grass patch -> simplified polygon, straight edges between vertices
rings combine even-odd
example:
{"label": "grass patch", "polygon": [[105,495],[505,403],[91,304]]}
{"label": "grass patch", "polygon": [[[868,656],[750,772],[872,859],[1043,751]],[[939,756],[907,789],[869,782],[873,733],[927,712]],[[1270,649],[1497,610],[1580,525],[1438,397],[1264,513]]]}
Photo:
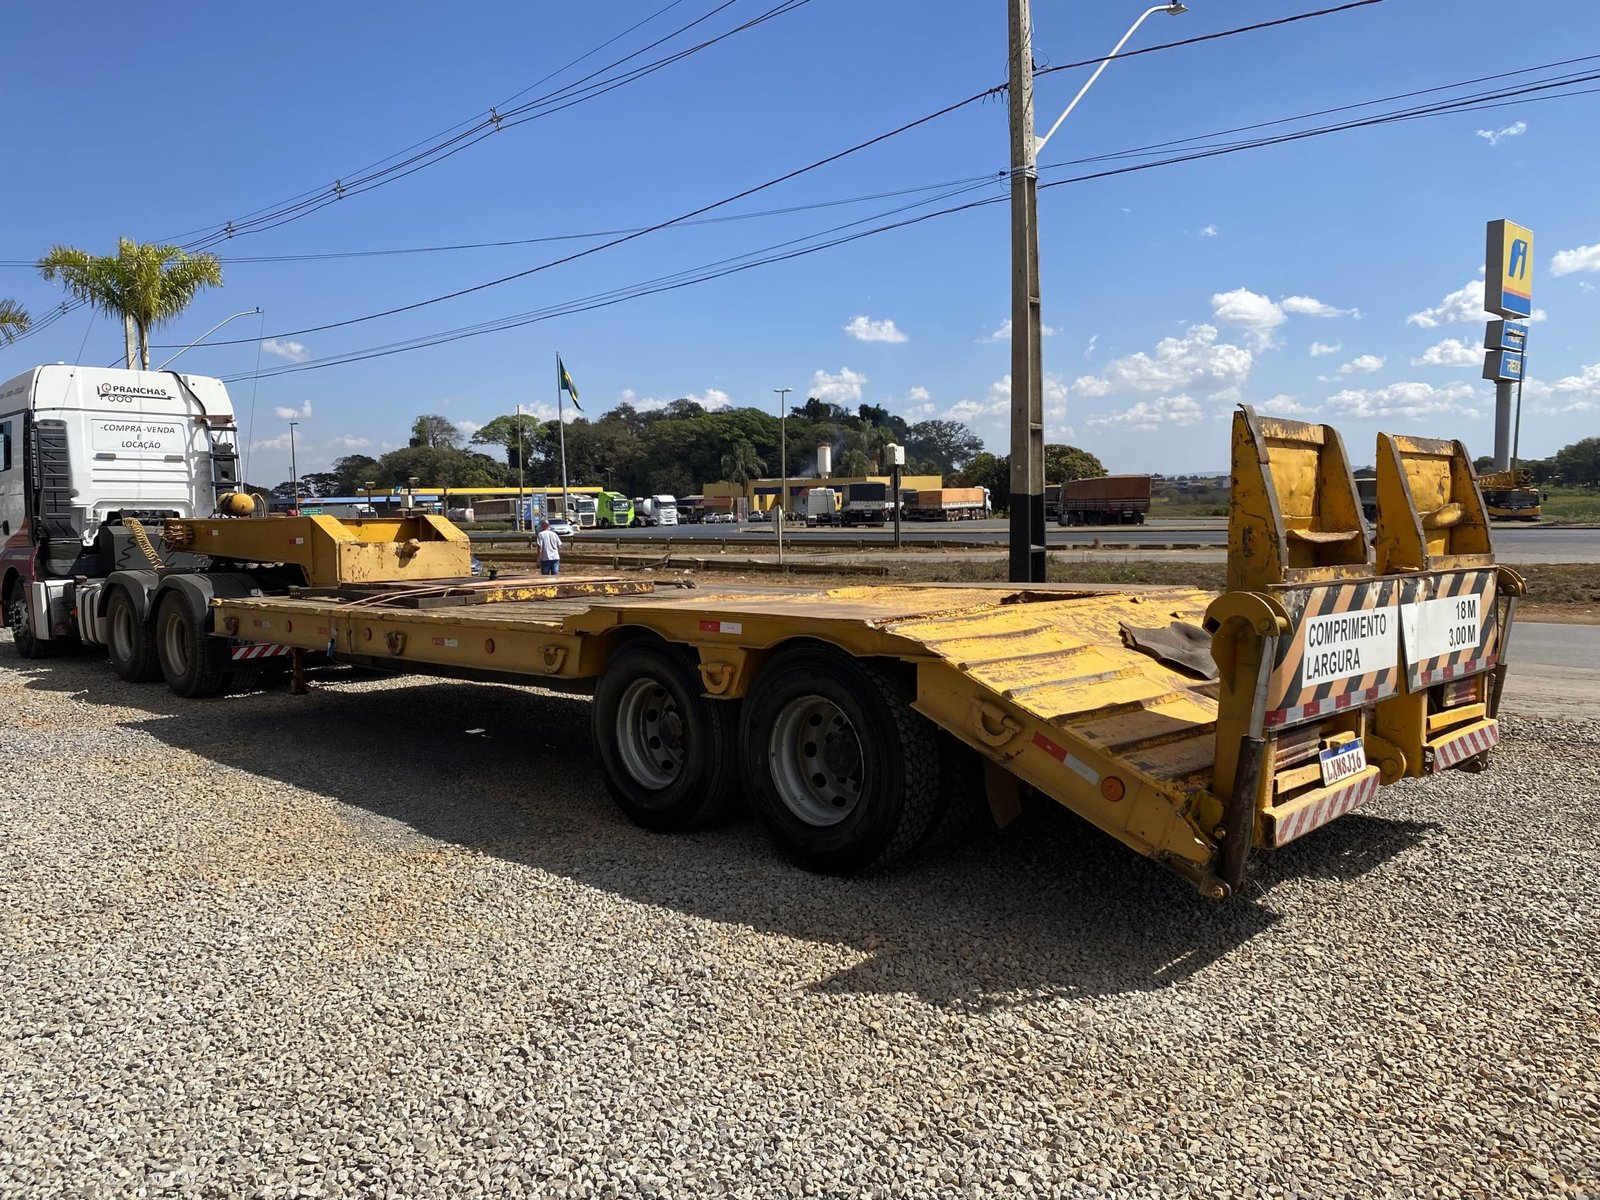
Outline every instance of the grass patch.
{"label": "grass patch", "polygon": [[1573,523],[1600,523],[1600,493],[1593,489],[1570,487],[1547,487],[1543,489],[1542,516],[1545,521],[1555,521]]}
{"label": "grass patch", "polygon": [[1194,519],[1224,517],[1228,516],[1230,497],[1226,488],[1207,491],[1175,492],[1164,492],[1152,496],[1149,519]]}

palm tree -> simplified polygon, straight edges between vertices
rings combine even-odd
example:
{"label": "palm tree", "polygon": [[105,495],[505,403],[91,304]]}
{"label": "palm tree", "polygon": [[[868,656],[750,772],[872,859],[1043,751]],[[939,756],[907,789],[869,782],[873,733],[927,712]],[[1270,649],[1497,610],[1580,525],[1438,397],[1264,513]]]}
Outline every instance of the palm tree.
{"label": "palm tree", "polygon": [[32,323],[27,311],[14,301],[7,299],[0,299],[0,345],[8,345],[20,334],[27,331]]}
{"label": "palm tree", "polygon": [[872,460],[865,451],[858,449],[849,449],[841,456],[837,464],[837,473],[845,478],[865,476],[872,470],[873,465]]}
{"label": "palm tree", "polygon": [[761,477],[766,469],[765,463],[758,455],[752,443],[742,439],[733,445],[730,450],[721,456],[721,465],[724,478],[732,482],[738,482],[741,487],[746,487],[751,479]]}
{"label": "palm tree", "polygon": [[218,259],[209,253],[188,254],[177,246],[140,243],[119,237],[117,255],[98,256],[68,246],[55,246],[37,265],[46,280],[60,280],[70,295],[102,312],[124,318],[128,368],[135,366],[134,344],[137,337],[139,363],[148,371],[150,365],[149,330],[181,315],[201,288],[222,286],[222,276]]}

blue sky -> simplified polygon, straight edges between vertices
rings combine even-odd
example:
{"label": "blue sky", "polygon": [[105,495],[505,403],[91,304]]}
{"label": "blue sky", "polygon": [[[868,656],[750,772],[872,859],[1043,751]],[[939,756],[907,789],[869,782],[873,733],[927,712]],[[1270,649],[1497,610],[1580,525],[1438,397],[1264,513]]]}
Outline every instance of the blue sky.
{"label": "blue sky", "polygon": [[[1393,124],[1043,190],[1040,203],[1049,439],[1087,446],[1115,470],[1206,471],[1227,465],[1227,415],[1239,400],[1339,426],[1357,463],[1369,461],[1378,429],[1464,438],[1475,454],[1492,449],[1492,385],[1478,379],[1483,223],[1507,216],[1536,231],[1535,305],[1521,448],[1535,457],[1600,429],[1600,166],[1593,151],[1600,95],[1577,95]],[[1008,139],[1003,99],[978,104],[717,212],[737,216],[968,179],[975,189],[893,217],[879,215],[954,189],[665,230],[470,296],[339,329],[299,333],[525,270],[604,239],[425,254],[267,262],[237,260],[558,236],[646,226],[737,192],[1005,80],[1006,20],[1001,0],[812,0],[795,11],[597,99],[499,133],[428,169],[285,225],[219,245],[226,282],[155,339],[180,346],[231,313],[260,305],[266,316],[238,319],[178,362],[192,372],[232,376],[268,370],[558,305],[858,221],[871,225],[1002,193]],[[178,2],[141,10],[86,0],[65,25],[60,5],[16,3],[7,10],[8,69],[0,83],[14,173],[0,200],[0,260],[32,260],[56,242],[109,251],[118,235],[176,240],[316,188],[489,109],[658,9],[668,0],[589,5],[277,4],[246,22],[213,5]],[[559,349],[592,415],[625,398],[647,405],[689,395],[711,404],[774,404],[773,388],[966,421],[1003,453],[1009,372],[1008,209],[1002,202],[688,288],[403,354],[230,385],[245,421],[254,407],[253,479],[287,476],[285,414],[297,413],[301,470],[403,443],[415,414],[438,410],[470,428],[521,404],[553,409],[554,356]],[[1108,154],[1600,52],[1600,12],[1585,4],[1517,5],[1388,0],[1348,13],[1114,63],[1042,155],[1045,164]],[[1109,51],[1143,5],[1035,1],[1036,57],[1043,66]],[[0,377],[52,360],[113,362],[121,329],[78,311],[0,353]],[[1189,14],[1148,20],[1130,49],[1316,8],[1255,0],[1195,0]],[[590,68],[712,10],[718,0],[685,0],[588,61]],[[0,291],[44,316],[61,293],[26,268],[0,267]],[[1042,131],[1086,77],[1081,69],[1041,78],[1036,93]],[[698,28],[719,33],[776,1],[738,0]],[[1083,171],[1043,170],[1045,184]]]}

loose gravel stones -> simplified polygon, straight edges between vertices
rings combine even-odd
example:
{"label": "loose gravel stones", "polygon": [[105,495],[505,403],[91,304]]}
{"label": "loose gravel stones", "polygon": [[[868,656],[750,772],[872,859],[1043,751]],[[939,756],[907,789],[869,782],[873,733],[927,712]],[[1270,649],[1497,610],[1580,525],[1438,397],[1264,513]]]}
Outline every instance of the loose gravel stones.
{"label": "loose gravel stones", "polygon": [[858,881],[811,877],[784,864],[749,823],[685,837],[651,836],[624,823],[607,802],[586,741],[586,701],[525,689],[330,674],[307,698],[272,692],[193,702],[122,682],[87,655],[0,670],[0,1196],[556,1196],[1546,1197],[1600,1195],[1600,902],[1600,720],[1510,721],[1492,771],[1388,788],[1374,803],[1266,859],[1247,898],[1218,906],[1054,807],[1034,809],[1006,830]]}

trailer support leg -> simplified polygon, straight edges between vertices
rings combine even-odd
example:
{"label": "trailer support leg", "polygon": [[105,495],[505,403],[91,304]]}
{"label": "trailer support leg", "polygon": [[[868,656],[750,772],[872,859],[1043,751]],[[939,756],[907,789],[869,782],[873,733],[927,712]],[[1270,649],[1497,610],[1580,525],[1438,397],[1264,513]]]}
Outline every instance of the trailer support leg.
{"label": "trailer support leg", "polygon": [[1224,818],[1224,835],[1220,877],[1232,893],[1237,893],[1242,884],[1254,838],[1257,812],[1257,797],[1268,744],[1267,739],[1257,736],[1246,736],[1241,739],[1238,765],[1232,794]]}
{"label": "trailer support leg", "polygon": [[297,648],[292,650],[291,657],[291,675],[289,689],[290,695],[307,695],[309,690],[306,681],[305,666],[305,651]]}

